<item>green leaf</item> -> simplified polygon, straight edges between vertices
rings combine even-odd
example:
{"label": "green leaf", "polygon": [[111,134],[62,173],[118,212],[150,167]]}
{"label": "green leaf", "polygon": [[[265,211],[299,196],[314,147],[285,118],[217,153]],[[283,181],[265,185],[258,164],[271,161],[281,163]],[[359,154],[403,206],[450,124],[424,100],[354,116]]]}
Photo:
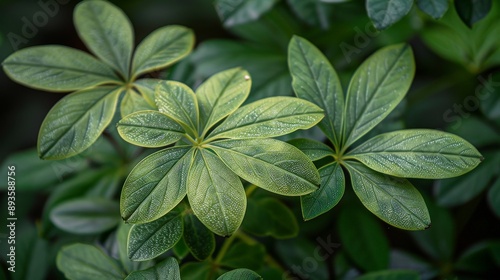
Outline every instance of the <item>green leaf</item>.
{"label": "green leaf", "polygon": [[126,221],[132,223],[143,223],[152,221],[159,218],[167,213],[175,207],[186,195],[186,190],[187,172],[193,156],[193,150],[189,147],[172,147],[154,153],[145,158],[135,166],[128,176],[124,184],[121,195],[120,206],[122,218]]}
{"label": "green leaf", "polygon": [[356,278],[358,280],[417,280],[421,279],[420,275],[416,272],[411,270],[396,270],[393,269],[389,270],[384,270],[365,274],[360,277]]}
{"label": "green leaf", "polygon": [[93,89],[89,89],[76,92],[66,96],[53,106],[45,118],[41,126],[38,138],[38,150],[39,156],[43,159],[64,159],[82,152],[93,144],[112,120],[115,111],[118,98],[122,90],[115,87],[100,87]]}
{"label": "green leaf", "polygon": [[467,202],[487,188],[493,177],[499,173],[498,167],[500,163],[500,152],[495,152],[493,153],[485,153],[485,159],[480,166],[471,172],[463,176],[445,180],[438,181],[434,191],[438,204],[442,206],[449,207],[457,206]]}
{"label": "green leaf", "polygon": [[246,195],[242,184],[239,178],[214,154],[204,149],[199,149],[196,154],[193,162],[189,170],[187,182],[187,193],[189,201],[193,211],[203,224],[216,234],[223,236],[228,236],[234,233],[239,227],[245,214],[246,204]]}
{"label": "green leaf", "polygon": [[440,19],[445,13],[448,9],[448,0],[417,0],[416,3],[420,9],[421,10],[430,16],[435,19]]}
{"label": "green leaf", "polygon": [[[288,0],[287,2],[292,10],[296,16],[309,25],[321,27],[322,29],[326,30],[330,27],[332,15],[334,8],[330,5],[328,0]],[[339,2],[346,1],[344,0],[332,0]]]}
{"label": "green leaf", "polygon": [[397,22],[403,17],[408,14],[411,9],[413,5],[413,0],[366,0],[366,7],[369,18],[371,19],[374,25],[378,30],[382,30],[387,28]]}
{"label": "green leaf", "polygon": [[472,272],[480,275],[482,274],[483,278],[490,275],[494,275],[498,269],[500,264],[498,259],[498,255],[500,251],[500,242],[497,240],[486,240],[474,245],[466,250],[457,260],[454,265],[458,270],[463,271]]}
{"label": "green leaf", "polygon": [[497,177],[497,178],[491,187],[488,192],[488,200],[490,207],[493,211],[496,216],[500,218],[500,177]]}
{"label": "green leaf", "polygon": [[330,147],[320,142],[313,140],[305,138],[296,138],[286,142],[294,146],[300,150],[313,161],[319,160],[328,156],[333,156],[334,152]]}
{"label": "green leaf", "polygon": [[[180,260],[184,259],[190,252],[189,247],[188,249],[186,242],[185,244],[184,238],[181,238],[177,244],[172,248],[174,255]],[[185,230],[184,233],[188,232],[188,230]],[[187,226],[185,225],[184,225],[185,227]]]}
{"label": "green leaf", "polygon": [[215,238],[212,232],[204,226],[194,214],[189,214],[184,217],[184,234],[183,238],[192,255],[197,259],[201,261],[206,259],[210,257],[213,253],[215,249]]}
{"label": "green leaf", "polygon": [[118,266],[114,260],[109,257],[100,249],[91,245],[76,243],[62,248],[58,253],[56,261],[58,269],[63,272],[66,278],[76,280],[85,280],[89,279],[102,280],[122,280],[126,275]]}
{"label": "green leaf", "polygon": [[116,226],[120,221],[119,210],[119,206],[117,202],[102,198],[92,197],[80,198],[67,201],[58,205],[51,211],[50,216],[51,221],[59,228],[65,231],[77,234],[97,234],[108,230]]}
{"label": "green leaf", "polygon": [[185,130],[191,131],[193,133],[197,131],[198,123],[198,104],[197,99],[193,91],[187,86],[179,82],[171,81],[163,81],[157,87],[155,93],[155,100],[160,112],[165,114],[183,126]]}
{"label": "green leaf", "polygon": [[266,1],[254,0],[215,0],[214,2],[215,8],[225,27],[230,27],[241,24],[256,20],[263,14],[270,10],[279,0],[270,0]]}
{"label": "green leaf", "polygon": [[[260,269],[264,264],[264,260],[266,255],[266,251],[265,246],[259,243],[253,244],[248,244],[241,242],[239,242],[232,245],[224,256],[220,263],[222,265],[231,268],[245,268],[249,269],[256,270]],[[241,253],[244,252],[244,254]]]}
{"label": "green leaf", "polygon": [[262,277],[255,272],[251,270],[243,268],[239,268],[223,274],[223,275],[217,278],[217,280],[230,280],[234,279],[245,280],[259,280],[263,279]]}
{"label": "green leaf", "polygon": [[181,280],[180,276],[180,272],[179,265],[175,258],[169,257],[153,267],[145,270],[135,271],[125,278],[125,280],[155,280],[153,279],[160,280]]}
{"label": "green leaf", "polygon": [[129,234],[128,243],[128,255],[131,260],[140,261],[152,259],[160,255],[170,249],[179,241],[183,234],[183,226],[181,213],[176,211],[171,211],[164,216],[152,222],[141,224],[137,224],[132,227]]}
{"label": "green leaf", "polygon": [[281,141],[272,139],[250,139],[246,140],[225,140],[213,142],[209,145],[232,171],[245,180],[262,188],[275,193],[285,195],[294,196],[307,194],[317,189],[320,181],[319,175],[313,163],[302,153],[298,149],[291,145]]}
{"label": "green leaf", "polygon": [[133,89],[129,89],[127,90],[126,90],[123,98],[120,104],[120,113],[122,117],[124,117],[135,112],[146,110],[151,110],[156,109],[156,106],[152,106],[144,99],[142,95],[138,93]]}
{"label": "green leaf", "polygon": [[36,89],[59,92],[70,91],[108,83],[118,83],[119,79],[111,68],[101,62],[88,54],[78,50],[63,46],[51,45],[49,46],[41,46],[29,47],[15,52],[2,62],[4,72],[13,80],[23,85]]}
{"label": "green leaf", "polygon": [[116,241],[118,245],[118,258],[126,272],[129,273],[139,270],[143,270],[153,266],[155,262],[151,261],[138,262],[130,260],[128,256],[128,238],[130,230],[132,226],[131,224],[127,224],[122,222],[119,226],[116,232]]}
{"label": "green leaf", "polygon": [[350,156],[360,161],[369,167],[379,172],[399,177],[405,177],[435,179],[455,177],[468,172],[473,169],[480,163],[483,158],[476,148],[462,138],[452,134],[435,130],[423,129],[413,129],[409,130],[403,130],[381,134],[370,139],[354,149],[345,156]]}
{"label": "green leaf", "polygon": [[463,0],[461,1],[455,1],[455,7],[458,14],[464,23],[471,27],[478,21],[485,17],[491,9],[492,4],[492,0]]}
{"label": "green leaf", "polygon": [[[313,260],[316,265],[314,270],[308,269],[307,273],[308,279],[329,279],[328,274],[327,262],[325,261],[329,255],[331,255],[336,249],[332,249],[328,247],[321,249],[323,245],[332,245],[337,248],[341,245],[337,244],[330,244],[330,242],[326,243],[320,236],[318,239],[320,244],[314,243],[304,238],[299,238],[287,240],[281,240],[276,242],[276,252],[284,265],[289,268],[296,268],[301,269],[302,275],[305,277],[303,268],[305,263],[309,264],[306,268],[310,268],[309,263],[312,263]],[[284,273],[290,275],[290,271]],[[313,259],[309,261],[304,260],[310,260],[309,257]],[[316,261],[316,257],[318,257],[318,261]]]}
{"label": "green leaf", "polygon": [[183,128],[176,122],[172,120],[164,114],[157,111],[148,110],[150,111],[141,111],[131,114],[120,120],[117,124],[118,132],[123,139],[128,142],[135,145],[145,147],[162,147],[176,142],[181,139],[184,134]]}
{"label": "green leaf", "polygon": [[321,180],[320,188],[309,194],[301,196],[301,201],[302,215],[305,220],[310,220],[330,210],[339,202],[343,195],[345,190],[345,180],[343,171],[340,165],[336,161],[319,169],[319,173]]}
{"label": "green leaf", "polygon": [[139,91],[146,102],[155,109],[157,109],[157,106],[155,102],[155,92],[156,88],[160,83],[164,81],[165,80],[155,79],[142,79],[134,81],[134,87]]}
{"label": "green leaf", "polygon": [[234,112],[245,100],[248,96],[251,86],[251,81],[248,72],[239,68],[234,68],[215,74],[197,88],[196,93],[200,112],[200,127],[199,131],[203,131],[202,135],[205,135],[211,127],[228,115]]}
{"label": "green leaf", "polygon": [[191,262],[183,264],[181,268],[181,279],[184,280],[189,280],[210,279],[215,275],[213,274],[215,269],[210,262],[206,261],[204,262]]}
{"label": "green leaf", "polygon": [[356,71],[350,82],[348,90],[346,105],[344,133],[344,147],[345,149],[368,132],[384,119],[399,103],[403,98],[410,87],[415,71],[415,67],[413,57],[413,53],[409,45],[401,44],[386,47],[378,51],[366,60]]}
{"label": "green leaf", "polygon": [[275,137],[285,135],[300,129],[309,129],[317,123],[323,118],[323,111],[315,105],[307,101],[298,98],[290,97],[269,97],[249,104],[240,108],[226,118],[208,137],[211,138],[228,138],[237,139],[260,138]]}
{"label": "green leaf", "polygon": [[351,207],[347,207],[342,209],[338,219],[338,231],[340,239],[342,243],[342,247],[357,266],[366,271],[374,271],[388,268],[389,262],[389,244],[379,223],[372,215],[361,208]]}
{"label": "green leaf", "polygon": [[345,164],[350,174],[353,189],[365,207],[381,219],[390,224],[401,229],[412,230],[422,230],[428,228],[431,223],[428,211],[424,200],[419,192],[410,182],[405,179],[382,174],[372,170],[358,162],[346,161]]}
{"label": "green leaf", "polygon": [[246,215],[242,225],[245,230],[255,235],[262,236],[270,236],[277,239],[285,239],[297,236],[299,228],[296,218],[292,211],[282,202],[274,198],[268,197],[258,200],[252,199],[248,199],[247,212],[253,215]]}
{"label": "green leaf", "polygon": [[[482,82],[483,86],[480,92],[480,97],[481,101],[480,106],[481,106],[481,110],[487,118],[494,121],[500,125],[500,89],[496,81],[500,81],[500,73],[496,72],[495,74],[489,75],[486,81]],[[488,135],[495,135],[495,133],[491,133],[493,134]]]}
{"label": "green leaf", "polygon": [[[15,248],[15,261],[14,268],[15,272],[8,271],[6,270],[10,277],[3,277],[0,272],[0,279],[23,280],[27,279],[34,280],[43,280],[48,278],[49,270],[53,266],[55,259],[51,251],[55,243],[51,244],[48,240],[40,236],[37,229],[34,224],[28,224],[22,223],[20,224],[16,222],[16,234],[15,239],[7,239],[7,231],[3,236],[4,241],[2,247],[6,255],[5,262],[9,264],[11,251],[9,247],[14,244]],[[12,243],[10,240],[16,240],[16,243]],[[16,206],[21,207],[21,204],[16,204]],[[23,200],[25,200],[27,196],[23,196]],[[9,241],[13,244],[7,245]],[[0,271],[4,271],[3,267]],[[6,266],[11,268],[11,265]]]}
{"label": "green leaf", "polygon": [[194,45],[194,33],[189,29],[183,26],[171,25],[156,30],[146,37],[138,46],[133,58],[132,67],[132,75],[136,77],[142,74],[153,71],[157,71],[170,65],[186,57],[191,51]]}
{"label": "green leaf", "polygon": [[89,50],[102,60],[122,74],[125,79],[128,79],[132,51],[134,41],[132,25],[125,14],[119,8],[107,1],[86,1],[78,4],[74,11],[74,23],[78,34]]}
{"label": "green leaf", "polygon": [[343,91],[337,74],[325,56],[313,45],[305,39],[295,35],[289,43],[288,52],[288,61],[291,74],[293,79],[292,86],[297,96],[314,103],[325,111],[325,118],[320,122],[319,126],[336,147],[340,146],[343,119],[344,101]]}

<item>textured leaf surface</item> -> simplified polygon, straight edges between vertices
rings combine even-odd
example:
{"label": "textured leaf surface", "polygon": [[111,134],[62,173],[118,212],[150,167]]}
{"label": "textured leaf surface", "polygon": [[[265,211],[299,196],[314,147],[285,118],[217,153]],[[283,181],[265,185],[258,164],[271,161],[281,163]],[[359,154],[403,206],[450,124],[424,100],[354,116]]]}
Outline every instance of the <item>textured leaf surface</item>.
{"label": "textured leaf surface", "polygon": [[351,80],[348,90],[346,105],[346,121],[344,129],[344,147],[348,147],[382,121],[399,103],[403,98],[410,87],[414,75],[415,69],[412,50],[410,46],[401,44],[386,47],[378,51],[366,60],[356,71]]}
{"label": "textured leaf surface", "polygon": [[247,98],[251,87],[251,81],[248,72],[239,68],[235,68],[233,69],[227,70],[214,75],[197,88],[196,92],[196,96],[198,100],[200,113],[200,132],[203,132],[203,135],[215,124],[228,115],[234,112]]}
{"label": "textured leaf surface", "polygon": [[320,121],[323,117],[323,113],[322,109],[311,103],[301,99],[290,97],[269,97],[249,104],[240,108],[233,113],[220,125],[208,137],[242,139],[275,137],[284,135],[300,129],[306,129],[310,128]]}
{"label": "textured leaf surface", "polygon": [[128,255],[131,260],[140,261],[152,259],[158,256],[174,246],[180,239],[183,233],[183,226],[181,213],[176,211],[172,211],[164,216],[152,222],[143,224],[134,225],[130,230],[128,242]]}
{"label": "textured leaf surface", "polygon": [[290,42],[288,49],[288,61],[291,74],[293,79],[292,84],[294,90],[297,96],[314,103],[325,111],[325,118],[320,122],[319,126],[336,147],[340,144],[343,118],[344,102],[344,97],[342,88],[339,80],[337,74],[327,59],[316,47],[306,40],[295,35]]}
{"label": "textured leaf surface", "polygon": [[319,175],[313,163],[302,153],[298,149],[291,145],[281,141],[272,139],[251,139],[247,140],[224,140],[211,143],[210,146],[232,171],[247,181],[269,191],[279,194],[292,196],[297,195],[303,195],[316,190],[320,180]]}
{"label": "textured leaf surface", "polygon": [[264,279],[255,272],[251,270],[243,268],[239,268],[226,273],[225,273],[216,279],[219,280],[230,280],[234,279],[245,280],[257,280]]}
{"label": "textured leaf surface", "polygon": [[125,278],[125,280],[181,280],[180,276],[180,272],[179,265],[175,258],[169,257],[155,266],[145,270],[135,271]]}
{"label": "textured leaf surface", "polygon": [[428,228],[431,222],[429,214],[424,200],[419,192],[410,182],[403,178],[397,178],[382,174],[372,170],[360,163],[348,161],[350,162],[344,162],[350,174],[353,188],[356,194],[367,209],[384,221],[398,228],[409,230],[422,230]]}
{"label": "textured leaf surface", "polygon": [[173,147],[156,152],[145,158],[135,166],[127,178],[124,184],[121,195],[120,206],[122,218],[126,221],[132,223],[142,223],[152,221],[164,215],[174,208],[186,195],[186,187],[187,173],[192,159],[193,151],[188,147]]}
{"label": "textured leaf surface", "polygon": [[330,147],[320,142],[313,140],[305,138],[296,138],[298,139],[293,139],[287,142],[288,143],[296,147],[300,150],[306,155],[313,161],[315,161],[331,155],[333,157],[334,151]]}
{"label": "textured leaf surface", "polygon": [[192,31],[186,27],[172,25],[174,26],[167,26],[156,30],[146,37],[138,46],[133,58],[132,69],[132,75],[136,76],[153,71],[157,71],[170,65],[180,60],[188,55],[192,50],[194,43],[194,35]]}
{"label": "textured leaf surface", "polygon": [[117,7],[109,2],[105,1],[86,1],[78,4],[75,9],[74,14],[74,21],[75,27],[80,37],[87,47],[90,50],[99,58],[121,73],[127,79],[129,74],[130,63],[134,40],[132,26],[126,15]]}
{"label": "textured leaf surface", "polygon": [[413,5],[414,0],[366,0],[366,7],[368,15],[377,29],[381,30],[385,29],[398,21],[408,13],[411,9]]}
{"label": "textured leaf surface", "polygon": [[157,111],[141,111],[129,115],[118,122],[117,125],[118,132],[123,139],[132,144],[144,147],[160,147],[168,145],[180,140],[184,132],[182,127],[177,123],[163,114]]}
{"label": "textured leaf surface", "polygon": [[266,1],[256,0],[216,0],[214,3],[217,12],[224,24],[224,26],[229,27],[249,22],[257,19],[264,13],[271,9],[278,0],[270,0]]}
{"label": "textured leaf surface", "polygon": [[41,126],[38,138],[38,150],[39,156],[43,159],[63,159],[77,154],[85,150],[93,144],[112,120],[115,110],[118,98],[121,90],[114,87],[99,87],[99,88],[84,90],[73,93],[61,99],[48,113]]}
{"label": "textured leaf surface", "polygon": [[62,248],[58,253],[56,262],[59,270],[63,272],[68,279],[81,280],[93,279],[100,280],[120,280],[125,277],[124,273],[118,266],[114,260],[104,254],[104,252],[96,247],[91,245],[77,243]]}
{"label": "textured leaf surface", "polygon": [[473,169],[479,164],[482,159],[482,155],[469,143],[463,139],[455,135],[448,133],[435,130],[421,129],[414,129],[412,130],[403,130],[382,134],[370,139],[353,150],[349,154],[369,167],[379,172],[399,177],[423,178],[434,179],[454,177],[461,175]]}
{"label": "textured leaf surface", "polygon": [[434,19],[438,19],[441,18],[448,9],[448,0],[417,0],[416,3],[420,9],[430,16],[434,18]]}
{"label": "textured leaf surface", "polygon": [[111,68],[88,54],[78,50],[62,46],[51,45],[53,46],[41,46],[29,47],[18,51],[9,56],[2,64],[5,72],[11,79],[26,86],[38,89],[52,91],[71,91],[107,83],[117,83],[119,79]]}
{"label": "textured leaf surface", "polygon": [[58,205],[51,211],[50,216],[52,222],[59,228],[71,233],[80,234],[95,234],[103,232],[114,227],[120,222],[119,209],[119,205],[114,201],[102,198],[90,197],[86,198],[81,198],[67,201]]}
{"label": "textured leaf surface", "polygon": [[310,220],[330,210],[339,202],[343,195],[345,190],[345,180],[343,171],[339,164],[335,162],[319,169],[319,174],[321,178],[321,183],[319,189],[307,195],[301,196],[301,200],[302,215],[305,220]]}
{"label": "textured leaf surface", "polygon": [[140,262],[130,260],[128,256],[128,237],[130,230],[133,225],[124,223],[123,220],[116,232],[116,241],[118,248],[118,256],[121,263],[123,267],[128,274],[134,271],[143,270],[151,267],[155,264],[153,260]]}
{"label": "textured leaf surface", "polygon": [[188,198],[193,211],[203,224],[215,233],[222,236],[228,236],[234,233],[239,227],[245,214],[246,204],[246,195],[242,184],[239,178],[215,155],[208,151],[202,149],[197,151],[196,155],[188,174],[187,189]]}
{"label": "textured leaf surface", "polygon": [[189,214],[184,217],[184,241],[192,255],[197,259],[201,261],[206,259],[212,255],[215,249],[215,238],[212,232],[208,229],[199,220],[194,214]]}
{"label": "textured leaf surface", "polygon": [[198,104],[197,99],[193,91],[187,86],[179,82],[171,81],[163,81],[157,87],[155,93],[155,101],[160,112],[165,114],[176,121],[183,125],[186,130],[192,131],[196,131],[198,124]]}

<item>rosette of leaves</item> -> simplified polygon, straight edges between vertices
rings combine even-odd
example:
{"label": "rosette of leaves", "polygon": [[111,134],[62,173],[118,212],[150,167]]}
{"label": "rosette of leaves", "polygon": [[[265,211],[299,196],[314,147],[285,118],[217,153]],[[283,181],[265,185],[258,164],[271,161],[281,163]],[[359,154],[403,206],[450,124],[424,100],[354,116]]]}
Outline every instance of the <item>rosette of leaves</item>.
{"label": "rosette of leaves", "polygon": [[142,75],[169,66],[187,56],[193,48],[194,36],[190,29],[180,26],[168,26],[160,28],[146,37],[133,52],[133,29],[129,20],[119,8],[106,1],[84,1],[77,5],[74,12],[74,23],[79,36],[88,48],[96,57],[79,50],[64,46],[54,45],[28,47],[12,54],[2,63],[5,73],[13,80],[29,87],[41,90],[60,92],[74,92],[62,98],[50,111],[41,125],[38,140],[38,154],[43,159],[63,159],[80,153],[92,145],[111,122],[119,102],[122,116],[144,109],[155,109],[154,96],[154,87],[158,80],[154,79],[137,79]]}
{"label": "rosette of leaves", "polygon": [[461,175],[475,168],[482,159],[481,154],[469,143],[456,135],[435,130],[423,129],[401,130],[377,135],[354,148],[350,148],[385,118],[401,101],[410,87],[414,75],[415,69],[411,47],[405,44],[388,46],[378,51],[370,57],[357,69],[351,80],[345,97],[336,72],[323,54],[307,40],[296,36],[289,43],[289,66],[293,79],[293,87],[297,96],[315,103],[325,111],[325,118],[318,124],[332,144],[333,148],[317,141],[305,139],[293,140],[292,143],[306,153],[314,161],[328,157],[333,160],[319,169],[321,180],[320,188],[312,193],[301,197],[302,212],[304,219],[308,220],[326,212],[336,205],[343,195],[345,187],[344,168],[350,176],[353,190],[367,209],[384,221],[396,227],[409,230],[420,230],[430,226],[430,219],[424,200],[418,191],[406,178],[422,178],[429,179],[448,178]]}
{"label": "rosette of leaves", "polygon": [[262,99],[239,108],[248,96],[252,82],[247,71],[235,68],[215,74],[197,88],[196,93],[184,84],[173,81],[161,81],[155,89],[155,101],[159,111],[147,110],[133,113],[120,120],[117,125],[118,131],[123,139],[137,146],[156,148],[176,144],[152,154],[137,164],[124,183],[120,204],[122,218],[127,222],[135,224],[150,223],[166,215],[187,196],[192,211],[206,227],[218,235],[227,236],[235,232],[241,224],[246,208],[246,194],[239,176],[246,181],[274,193],[291,196],[305,195],[317,190],[320,178],[317,170],[311,160],[297,148],[287,143],[270,138],[284,135],[300,129],[307,129],[318,123],[324,116],[322,109],[308,101],[293,97],[274,97]]}

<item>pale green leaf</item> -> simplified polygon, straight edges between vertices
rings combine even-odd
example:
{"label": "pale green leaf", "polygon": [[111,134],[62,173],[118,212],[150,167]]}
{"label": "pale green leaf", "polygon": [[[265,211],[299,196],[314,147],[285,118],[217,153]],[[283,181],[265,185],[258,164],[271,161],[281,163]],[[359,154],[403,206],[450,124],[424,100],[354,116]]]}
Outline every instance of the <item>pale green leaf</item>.
{"label": "pale green leaf", "polygon": [[345,149],[368,132],[384,119],[399,103],[403,98],[410,87],[414,75],[415,69],[413,57],[413,53],[410,46],[405,44],[399,44],[386,47],[378,51],[366,60],[356,71],[349,85],[346,101],[344,135],[343,141]]}
{"label": "pale green leaf", "polygon": [[242,184],[239,178],[215,155],[212,152],[202,149],[197,151],[193,162],[188,174],[187,191],[188,199],[193,211],[202,223],[215,233],[222,236],[228,236],[234,233],[239,227],[245,214],[246,204],[246,195]]}
{"label": "pale green leaf", "polygon": [[245,101],[249,94],[251,86],[251,81],[248,72],[239,68],[233,68],[214,75],[198,87],[196,94],[198,101],[200,117],[199,130],[204,136],[211,127],[228,115],[234,112]]}
{"label": "pale green leaf", "polygon": [[245,268],[239,268],[225,273],[216,279],[219,280],[231,280],[235,279],[242,280],[259,280],[263,279],[260,275],[253,271]]}
{"label": "pale green leaf", "polygon": [[147,103],[155,109],[157,109],[157,106],[155,102],[155,93],[156,87],[164,80],[156,79],[142,79],[134,81],[134,87],[140,92],[142,96],[147,102]]}
{"label": "pale green leaf", "polygon": [[144,270],[134,271],[124,279],[126,280],[181,280],[180,276],[180,272],[179,265],[175,258],[169,257],[153,267]]}
{"label": "pale green leaf", "polygon": [[50,91],[71,91],[108,83],[119,83],[119,79],[110,67],[84,52],[64,46],[51,45],[49,46],[41,46],[29,47],[18,51],[9,56],[2,64],[5,73],[13,80],[19,83],[32,88]]}
{"label": "pale green leaf", "polygon": [[180,239],[183,233],[183,226],[181,213],[177,211],[172,211],[164,216],[152,222],[134,225],[130,231],[128,239],[128,255],[131,260],[140,261],[152,259],[162,254],[174,246]]}
{"label": "pale green leaf", "polygon": [[366,0],[366,7],[368,15],[377,29],[381,30],[385,29],[398,21],[407,14],[408,14],[411,9],[413,5],[414,0]]}
{"label": "pale green leaf", "polygon": [[141,111],[131,114],[120,120],[117,124],[118,132],[123,139],[128,142],[135,145],[145,147],[160,147],[168,145],[180,140],[184,133],[183,128],[177,123],[160,112],[150,110],[148,111]]}
{"label": "pale green leaf", "polygon": [[155,91],[155,100],[160,112],[165,114],[176,121],[183,126],[186,130],[194,132],[197,131],[198,123],[198,104],[197,99],[193,91],[187,85],[174,81],[164,81],[158,85]]}
{"label": "pale green leaf", "polygon": [[43,159],[63,159],[77,154],[85,150],[93,144],[112,120],[116,107],[118,98],[122,90],[115,87],[99,87],[99,88],[84,90],[73,93],[62,98],[59,102],[54,105],[45,118],[41,126],[38,138],[38,150],[39,156]]}
{"label": "pale green leaf", "polygon": [[350,156],[360,161],[369,167],[379,172],[399,177],[436,179],[454,177],[464,174],[475,168],[479,164],[483,158],[476,148],[465,140],[455,135],[437,130],[421,129],[414,129],[410,130],[403,130],[381,134],[370,139],[356,148],[346,156]]}
{"label": "pale green leaf", "polygon": [[302,215],[305,220],[310,220],[330,210],[339,202],[343,195],[345,190],[345,180],[343,171],[341,167],[338,163],[334,162],[319,169],[319,174],[321,178],[320,188],[307,195],[301,196],[301,201]]}
{"label": "pale green leaf", "polygon": [[292,84],[294,90],[297,96],[314,103],[325,111],[325,117],[318,125],[329,139],[331,140],[335,147],[339,147],[341,141],[341,137],[344,108],[344,94],[339,80],[337,74],[327,59],[316,47],[306,40],[295,35],[289,43],[288,52],[288,61],[291,74],[293,79]]}
{"label": "pale green leaf", "polygon": [[118,266],[114,260],[106,255],[101,249],[91,245],[76,243],[62,248],[58,253],[56,261],[58,269],[63,272],[67,279],[78,280],[86,280],[90,279],[97,280],[122,280],[126,275]]}
{"label": "pale green leaf", "polygon": [[76,234],[95,234],[103,232],[115,227],[120,222],[119,207],[118,203],[114,201],[97,197],[85,197],[63,202],[52,209],[50,213],[50,219],[57,227],[65,231]]}
{"label": "pale green leaf", "polygon": [[153,71],[157,71],[170,65],[180,60],[188,55],[192,50],[194,43],[194,35],[192,31],[186,27],[173,25],[174,26],[167,26],[156,30],[146,37],[138,46],[133,58],[132,67],[132,75],[136,77],[142,74]]}
{"label": "pale green leaf", "polygon": [[119,8],[107,1],[97,1],[85,1],[78,4],[74,11],[74,23],[78,34],[89,50],[102,60],[122,74],[126,80],[129,76],[130,61],[134,42],[132,25],[126,15]]}
{"label": "pale green leaf", "polygon": [[204,226],[194,214],[187,214],[184,218],[184,233],[183,238],[192,255],[197,259],[201,261],[206,259],[210,257],[213,253],[215,249],[215,238],[212,232]]}
{"label": "pale green leaf", "polygon": [[271,139],[249,139],[247,140],[224,140],[211,143],[209,147],[213,149],[230,169],[239,176],[249,182],[269,191],[279,194],[291,196],[295,196],[307,194],[318,189],[320,178],[318,173],[313,163],[299,150],[293,146],[282,141]]}
{"label": "pale green leaf", "polygon": [[379,173],[370,169],[362,164],[357,162],[348,161],[344,162],[350,174],[353,189],[365,207],[382,220],[398,228],[409,230],[422,230],[428,228],[431,223],[429,214],[424,200],[418,191],[408,180]]}
{"label": "pale green leaf", "polygon": [[120,204],[122,218],[126,221],[132,223],[142,223],[152,221],[164,215],[174,208],[186,195],[186,188],[187,172],[191,162],[193,153],[189,147],[173,147],[156,152],[145,158],[135,166],[127,178],[124,184],[121,195]]}
{"label": "pale green leaf", "polygon": [[215,0],[214,4],[217,12],[219,16],[225,27],[230,27],[241,24],[256,20],[263,14],[271,9],[278,0],[269,0],[265,1],[259,0]]}
{"label": "pale green leaf", "polygon": [[152,106],[145,100],[141,94],[132,89],[126,90],[123,98],[120,104],[120,114],[123,118],[135,112],[146,110],[154,110],[156,106]]}
{"label": "pale green leaf", "polygon": [[421,10],[427,14],[435,19],[440,19],[448,9],[448,0],[417,0],[416,3]]}
{"label": "pale green leaf", "polygon": [[296,138],[298,139],[293,139],[286,142],[294,146],[300,150],[313,161],[319,160],[328,156],[333,156],[334,152],[331,148],[323,143],[319,142],[315,140],[304,138]]}
{"label": "pale green leaf", "polygon": [[209,138],[228,138],[237,139],[260,138],[275,137],[285,135],[300,129],[306,129],[310,128],[319,122],[324,116],[322,109],[307,101],[298,98],[290,97],[271,97],[256,101],[240,108],[226,118],[209,136]]}

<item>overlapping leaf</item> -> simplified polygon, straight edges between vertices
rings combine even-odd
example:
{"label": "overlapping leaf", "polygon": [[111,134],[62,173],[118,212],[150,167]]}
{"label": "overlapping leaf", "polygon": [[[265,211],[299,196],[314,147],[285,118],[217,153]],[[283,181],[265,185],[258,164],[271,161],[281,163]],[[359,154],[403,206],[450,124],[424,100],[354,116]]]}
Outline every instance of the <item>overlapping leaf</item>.
{"label": "overlapping leaf", "polygon": [[130,275],[125,278],[125,280],[146,280],[144,279],[153,280],[181,280],[180,275],[180,271],[178,262],[173,258],[171,257],[164,260],[158,264],[153,267],[143,270],[134,271]]}
{"label": "overlapping leaf", "polygon": [[215,249],[215,239],[213,233],[203,225],[195,215],[191,214],[184,215],[184,234],[183,238],[192,255],[197,259],[201,261],[206,259],[210,257],[213,253]]}
{"label": "overlapping leaf", "polygon": [[385,29],[393,24],[398,21],[410,11],[413,5],[413,0],[366,0],[366,6],[367,12],[375,27],[380,30]]}

